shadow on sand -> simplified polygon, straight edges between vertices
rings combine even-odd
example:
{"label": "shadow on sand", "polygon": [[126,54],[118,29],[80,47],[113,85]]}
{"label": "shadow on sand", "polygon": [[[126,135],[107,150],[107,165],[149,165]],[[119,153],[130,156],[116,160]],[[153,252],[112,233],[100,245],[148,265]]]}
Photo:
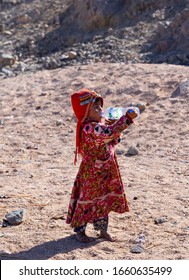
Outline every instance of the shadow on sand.
{"label": "shadow on sand", "polygon": [[10,254],[6,253],[0,253],[0,260],[45,260],[49,259],[58,254],[65,254],[79,248],[81,249],[85,249],[94,246],[98,243],[100,242],[100,240],[96,238],[90,242],[88,243],[82,243],[78,242],[75,238],[75,234],[67,237],[55,241],[55,240],[47,242],[44,243],[36,246],[28,250]]}

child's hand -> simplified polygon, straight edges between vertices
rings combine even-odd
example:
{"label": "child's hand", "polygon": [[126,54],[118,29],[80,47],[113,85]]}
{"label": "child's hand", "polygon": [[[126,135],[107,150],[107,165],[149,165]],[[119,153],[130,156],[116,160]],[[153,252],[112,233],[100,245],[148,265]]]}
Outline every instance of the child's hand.
{"label": "child's hand", "polygon": [[133,110],[129,109],[126,113],[126,114],[130,119],[134,119],[134,118],[138,117],[137,113]]}
{"label": "child's hand", "polygon": [[111,119],[105,119],[105,123],[106,125],[110,125],[114,124],[117,120],[113,119],[115,120]]}

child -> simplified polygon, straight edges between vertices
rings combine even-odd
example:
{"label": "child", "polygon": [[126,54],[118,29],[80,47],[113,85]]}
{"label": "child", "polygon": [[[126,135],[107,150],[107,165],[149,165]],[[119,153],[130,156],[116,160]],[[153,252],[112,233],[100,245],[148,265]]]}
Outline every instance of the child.
{"label": "child", "polygon": [[99,237],[112,241],[116,240],[108,232],[108,214],[112,211],[119,213],[129,211],[128,204],[124,193],[124,189],[120,174],[115,152],[113,147],[118,143],[121,132],[133,123],[132,119],[137,116],[135,112],[129,113],[128,112],[117,121],[111,125],[106,125],[101,122],[101,116],[103,104],[103,98],[95,92],[84,89],[71,95],[72,106],[78,121],[76,132],[76,145],[75,164],[79,153],[82,159],[78,173],[75,180],[69,205],[67,218],[66,222],[71,225],[76,233],[76,240],[86,243],[91,241],[85,232],[87,223],[93,223],[94,229],[100,231]]}

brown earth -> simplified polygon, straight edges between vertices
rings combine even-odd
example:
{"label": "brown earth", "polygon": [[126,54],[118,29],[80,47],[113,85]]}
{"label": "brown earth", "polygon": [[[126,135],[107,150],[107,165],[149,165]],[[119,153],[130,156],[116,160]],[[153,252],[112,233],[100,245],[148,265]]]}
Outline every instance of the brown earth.
{"label": "brown earth", "polygon": [[[0,78],[1,93],[0,98],[0,218],[2,222],[6,213],[21,208],[25,208],[27,212],[25,221],[19,225],[0,228],[0,259],[55,259],[59,260],[80,259],[107,259],[189,259],[189,179],[189,150],[188,135],[189,125],[188,121],[189,113],[188,107],[189,97],[188,89],[179,92],[178,85],[189,79],[188,68],[184,66],[144,64],[108,64],[98,63],[94,65],[69,67],[50,71],[46,70],[5,79]],[[136,124],[124,132],[122,141],[117,147],[118,159],[127,197],[130,205],[130,212],[122,215],[111,213],[109,231],[119,239],[114,243],[97,239],[87,245],[79,243],[75,238],[72,230],[65,222],[71,189],[79,166],[73,165],[75,142],[75,122],[72,116],[70,94],[84,86],[99,91],[105,99],[105,106],[125,106],[132,102],[140,102],[149,103],[144,113],[136,120]],[[130,252],[140,232],[145,235],[144,252],[140,254],[134,254]],[[130,157],[126,155],[129,147],[135,145],[138,149],[140,154]],[[166,218],[166,222],[159,224],[155,224],[154,220],[162,217]],[[87,230],[89,235],[95,237],[91,224]]]}

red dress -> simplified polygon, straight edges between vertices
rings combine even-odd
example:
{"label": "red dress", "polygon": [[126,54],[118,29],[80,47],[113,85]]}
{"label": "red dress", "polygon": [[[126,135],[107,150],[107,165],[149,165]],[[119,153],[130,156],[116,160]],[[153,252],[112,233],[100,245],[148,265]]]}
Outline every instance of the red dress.
{"label": "red dress", "polygon": [[77,175],[74,184],[71,195],[68,211],[66,223],[70,224],[74,228],[81,226],[86,223],[92,223],[96,220],[103,217],[107,217],[108,213],[112,211],[122,213],[129,210],[119,169],[116,156],[114,152],[114,147],[118,142],[121,132],[129,126],[132,123],[125,115],[112,125],[108,126],[88,118],[82,125],[81,132],[81,151],[82,161]]}

